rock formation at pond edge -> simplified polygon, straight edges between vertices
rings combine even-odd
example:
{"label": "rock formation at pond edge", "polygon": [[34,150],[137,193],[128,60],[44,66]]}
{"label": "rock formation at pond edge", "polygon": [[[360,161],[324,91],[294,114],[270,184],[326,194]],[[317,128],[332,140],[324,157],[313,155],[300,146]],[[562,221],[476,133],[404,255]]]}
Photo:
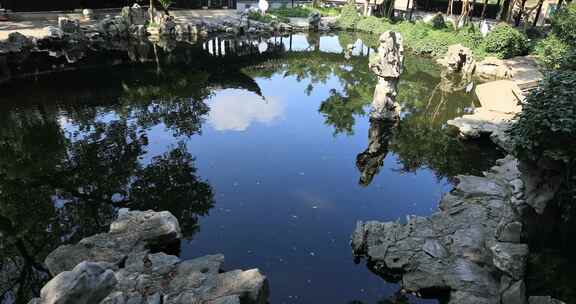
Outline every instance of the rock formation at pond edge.
{"label": "rock formation at pond edge", "polygon": [[370,58],[369,67],[378,77],[378,81],[373,98],[370,119],[382,119],[393,120],[398,118],[399,112],[399,106],[396,101],[397,89],[399,78],[403,71],[404,51],[402,36],[398,33],[391,31],[387,31],[379,36],[379,42],[378,51],[376,55]]}
{"label": "rock formation at pond edge", "polygon": [[60,246],[46,258],[45,264],[55,277],[42,288],[40,298],[34,299],[28,304],[161,304],[183,304],[194,303],[231,304],[248,303],[263,304],[268,302],[268,281],[257,269],[244,271],[240,270],[221,272],[224,256],[220,254],[206,256],[190,260],[182,261],[178,257],[157,251],[161,248],[179,245],[181,234],[180,227],[175,217],[170,212],[138,211],[128,211],[122,210],[117,220],[112,223],[109,232],[95,235],[81,240],[78,244]]}
{"label": "rock formation at pond edge", "polygon": [[[398,222],[359,222],[353,234],[351,244],[356,255],[367,257],[373,270],[385,277],[399,280],[406,291],[412,292],[447,291],[450,295],[450,304],[519,304],[528,303],[524,278],[528,253],[528,246],[522,242],[523,225],[520,216],[522,208],[529,208],[525,200],[525,184],[529,174],[518,160],[510,155],[501,160],[482,177],[474,176],[457,176],[458,184],[451,192],[444,195],[440,203],[440,210],[428,217],[409,216],[405,225]],[[530,303],[541,303],[539,298],[530,298]]]}

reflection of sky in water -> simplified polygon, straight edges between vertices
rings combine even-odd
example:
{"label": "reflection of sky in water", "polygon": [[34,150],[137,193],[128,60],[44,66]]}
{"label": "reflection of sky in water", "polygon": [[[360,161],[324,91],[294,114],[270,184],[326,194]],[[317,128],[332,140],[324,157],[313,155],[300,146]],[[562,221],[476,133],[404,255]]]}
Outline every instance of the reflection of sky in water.
{"label": "reflection of sky in water", "polygon": [[212,98],[210,98],[207,102],[210,107],[210,112],[208,117],[208,121],[213,128],[218,131],[245,131],[252,123],[259,123],[270,124],[275,120],[281,118],[284,110],[284,107],[278,98],[270,97],[266,99],[251,92],[234,89],[230,89],[217,92]]}
{"label": "reflection of sky in water", "polygon": [[[334,136],[332,127],[325,124],[323,116],[318,112],[319,104],[329,96],[330,89],[342,90],[339,79],[332,75],[324,85],[316,87],[310,96],[305,95],[307,82],[276,74],[269,79],[256,79],[268,104],[251,92],[230,89],[218,91],[208,102],[211,108],[207,121],[210,128],[203,127],[202,136],[193,136],[187,143],[188,149],[196,158],[199,176],[208,180],[215,192],[216,207],[210,211],[210,215],[200,220],[201,230],[192,240],[183,242],[183,258],[192,258],[206,254],[225,253],[227,269],[258,267],[267,275],[271,282],[272,303],[345,303],[356,299],[372,304],[396,291],[397,285],[387,283],[369,271],[363,263],[355,266],[349,244],[349,238],[357,220],[403,220],[406,214],[427,215],[435,208],[441,194],[451,187],[443,180],[439,182],[431,170],[423,169],[410,173],[399,173],[397,156],[390,151],[384,162],[384,166],[368,187],[358,185],[359,172],[355,165],[356,155],[366,149],[369,123],[367,117],[358,117],[352,136]],[[177,140],[167,135],[165,128],[157,127],[148,135],[154,143],[149,153],[158,154]],[[223,130],[241,130],[245,132],[220,132]],[[434,301],[418,299],[417,303]],[[273,96],[282,96],[282,102]]]}
{"label": "reflection of sky in water", "polygon": [[[138,159],[143,164],[148,164],[154,156],[162,155],[182,141],[193,157],[197,176],[208,182],[214,191],[215,206],[200,221],[200,232],[182,243],[182,257],[186,259],[214,253],[224,253],[226,258],[225,270],[259,268],[270,278],[272,296],[271,303],[346,303],[358,299],[367,304],[373,304],[397,291],[398,285],[387,283],[369,271],[364,264],[354,265],[349,240],[357,220],[402,220],[409,214],[426,215],[435,210],[441,194],[451,189],[446,180],[437,178],[434,171],[423,166],[417,166],[412,173],[401,170],[400,157],[391,150],[385,158],[383,166],[368,187],[359,186],[360,173],[356,165],[356,156],[367,148],[369,124],[367,116],[356,112],[351,132],[334,135],[334,127],[327,119],[328,113],[319,109],[331,98],[330,90],[345,94],[349,85],[363,87],[344,78],[367,67],[369,61],[364,55],[357,62],[344,60],[338,36],[320,36],[320,51],[330,53],[334,66],[342,67],[340,77],[329,73],[313,84],[314,90],[306,94],[311,78],[305,72],[298,82],[298,61],[293,67],[296,71],[291,76],[265,71],[254,79],[263,96],[239,88],[210,91],[211,96],[205,100],[211,111],[202,118],[201,134],[178,136],[161,121],[138,130],[146,135],[148,145],[143,148],[147,153]],[[106,123],[129,114],[131,103],[122,106],[123,114],[116,108],[104,108],[95,119]],[[62,115],[58,122],[69,136],[79,138],[83,133],[73,121]],[[292,36],[292,51],[304,51],[309,48],[307,36],[301,34]],[[419,100],[431,91],[425,86],[414,94],[405,96]],[[356,44],[354,55],[367,54],[359,39],[349,39]],[[367,88],[361,98],[368,100],[358,107],[367,106],[373,94],[373,88]],[[347,99],[341,103],[332,101],[332,106],[345,112],[347,104],[355,99]],[[332,117],[341,117],[342,112],[334,111]],[[422,144],[410,136],[409,143]],[[310,68],[322,71],[321,64]],[[435,78],[429,83],[432,87],[437,83]],[[283,41],[286,45],[290,38],[284,37]],[[434,302],[426,299],[415,302]],[[421,124],[407,125],[419,128]],[[182,204],[195,204],[183,200]],[[89,84],[95,77],[89,77]],[[63,201],[56,201],[59,207]]]}

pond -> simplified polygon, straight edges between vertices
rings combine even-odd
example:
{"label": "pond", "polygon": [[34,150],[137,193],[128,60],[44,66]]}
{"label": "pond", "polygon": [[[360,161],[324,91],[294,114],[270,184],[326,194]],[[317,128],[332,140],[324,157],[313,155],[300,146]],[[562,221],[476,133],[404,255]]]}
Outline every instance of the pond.
{"label": "pond", "polygon": [[[442,76],[441,69],[430,59],[407,56],[397,98],[402,107],[401,120],[396,126],[370,126],[367,115],[377,79],[368,68],[368,55],[374,52],[375,37],[342,33],[321,36],[313,34],[235,41],[217,39],[194,43],[181,42],[163,45],[140,44],[138,58],[123,52],[94,53],[54,74],[42,74],[13,81],[0,86],[0,230],[3,236],[0,246],[2,303],[23,303],[45,283],[41,263],[45,256],[60,244],[79,241],[82,237],[105,231],[119,208],[169,210],[179,219],[184,235],[179,255],[185,259],[216,253],[225,253],[227,269],[258,268],[270,279],[271,303],[434,303],[438,301],[397,296],[398,286],[371,273],[364,262],[355,263],[348,240],[358,220],[403,220],[406,215],[428,215],[434,211],[442,194],[451,189],[454,175],[482,173],[501,155],[490,144],[460,142],[446,127],[445,122],[470,110],[476,103],[474,95],[466,92],[466,84]],[[375,152],[366,152],[369,141],[378,141],[382,147]],[[344,51],[350,43],[356,46],[351,53]],[[90,64],[101,60],[108,64]]]}

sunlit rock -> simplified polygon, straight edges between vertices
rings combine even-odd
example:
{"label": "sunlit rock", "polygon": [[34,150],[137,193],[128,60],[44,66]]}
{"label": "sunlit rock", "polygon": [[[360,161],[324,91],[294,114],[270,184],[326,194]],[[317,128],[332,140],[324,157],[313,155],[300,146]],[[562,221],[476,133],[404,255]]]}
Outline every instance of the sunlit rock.
{"label": "sunlit rock", "polygon": [[396,103],[397,89],[399,78],[403,70],[404,52],[402,36],[398,33],[390,31],[385,31],[379,38],[380,43],[377,54],[370,58],[369,68],[378,76],[378,83],[375,90],[370,117],[373,119],[396,119],[399,114],[399,105]]}
{"label": "sunlit rock", "polygon": [[308,16],[308,19],[309,29],[314,31],[318,31],[320,26],[321,18],[320,12],[314,11]]}
{"label": "sunlit rock", "polygon": [[107,262],[119,265],[127,255],[131,253],[146,251],[148,247],[166,245],[176,241],[182,236],[177,219],[170,213],[165,211],[161,212],[145,211],[132,211],[120,215],[117,221],[111,224],[109,233],[98,234],[84,239],[77,244],[60,246],[46,258],[45,263],[52,274],[56,275],[64,271],[70,270],[82,261],[88,261]]}
{"label": "sunlit rock", "polygon": [[[527,244],[517,243],[521,228],[517,224],[520,218],[515,206],[511,199],[515,193],[514,186],[521,177],[517,160],[509,156],[497,163],[484,177],[470,176],[456,176],[459,182],[453,190],[445,195],[440,203],[440,210],[428,217],[408,216],[405,224],[397,222],[359,222],[353,235],[351,244],[355,254],[368,257],[372,270],[385,277],[396,278],[405,290],[412,292],[426,292],[432,290],[444,290],[450,293],[450,303],[501,303],[502,296],[499,277],[511,277],[510,282],[505,289],[508,295],[522,294],[521,283],[525,269],[528,252]],[[497,239],[503,236],[513,242],[501,242]]]}
{"label": "sunlit rock", "polygon": [[41,297],[37,304],[89,304],[98,303],[108,296],[109,293],[113,290],[117,283],[117,281],[113,271],[109,269],[105,263],[82,262],[71,270],[62,272],[44,286],[41,291]]}
{"label": "sunlit rock", "polygon": [[448,46],[448,50],[444,58],[439,59],[437,62],[444,66],[450,71],[456,73],[461,73],[464,75],[472,75],[476,67],[476,63],[472,51],[468,48],[460,44]]}
{"label": "sunlit rock", "polygon": [[[86,304],[90,303],[111,304],[140,304],[163,303],[167,304],[206,303],[236,304],[241,303],[263,304],[268,303],[269,291],[267,278],[258,269],[223,271],[224,256],[220,254],[205,256],[191,260],[183,261],[176,256],[161,252],[152,253],[163,245],[178,242],[181,236],[179,224],[174,216],[169,212],[137,211],[120,210],[118,219],[111,224],[109,232],[83,239],[79,244],[59,247],[45,260],[51,272],[58,275],[43,288],[41,298],[33,300],[31,304]],[[79,260],[83,260],[70,271],[66,269]]]}

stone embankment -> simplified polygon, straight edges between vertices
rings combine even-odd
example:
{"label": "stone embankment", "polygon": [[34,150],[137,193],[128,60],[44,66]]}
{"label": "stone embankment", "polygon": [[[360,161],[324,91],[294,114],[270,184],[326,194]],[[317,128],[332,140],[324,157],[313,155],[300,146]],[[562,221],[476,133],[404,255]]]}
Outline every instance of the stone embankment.
{"label": "stone embankment", "polygon": [[[405,223],[397,222],[359,222],[352,236],[351,245],[356,256],[366,257],[372,270],[382,276],[399,282],[405,291],[433,296],[448,294],[450,304],[557,304],[563,302],[547,297],[529,297],[526,292],[525,275],[529,249],[524,240],[523,214],[531,209],[541,213],[557,191],[560,183],[558,177],[533,165],[521,162],[509,154],[482,176],[455,176],[457,183],[453,190],[443,196],[439,204],[439,210],[428,217],[408,216]],[[483,134],[491,134],[494,141],[508,151],[512,150],[505,130],[512,122],[514,115],[521,110],[517,99],[481,99],[482,107],[473,114],[448,122],[459,128],[461,134],[467,137],[477,137]],[[442,62],[451,72],[462,73],[466,77],[477,71],[478,66],[471,57],[471,52],[456,46],[450,48],[451,53]],[[491,88],[489,83],[477,88],[477,93]],[[514,72],[508,74],[514,82]]]}
{"label": "stone embankment", "polygon": [[[58,18],[57,24],[36,29],[33,37],[26,36],[28,40],[32,42],[49,39],[58,39],[73,43],[79,40],[106,39],[111,40],[141,39],[151,36],[153,40],[161,36],[181,39],[183,38],[214,35],[228,35],[232,36],[245,35],[269,35],[311,30],[327,31],[336,28],[335,18],[322,18],[318,15],[311,15],[308,19],[302,18],[286,23],[276,20],[269,22],[262,22],[249,19],[248,12],[238,12],[208,16],[188,14],[179,11],[175,16],[157,12],[151,21],[147,10],[135,4],[131,7],[124,7],[118,15],[95,15],[91,18],[85,17],[77,19],[64,16]],[[8,53],[19,52],[25,50],[15,38],[21,36],[16,30],[7,34],[8,38],[0,42],[0,55]],[[39,24],[46,25],[46,20]],[[19,28],[16,23],[15,28]]]}
{"label": "stone embankment", "polygon": [[456,176],[458,182],[453,190],[445,195],[440,202],[439,211],[427,217],[409,216],[405,223],[395,222],[359,222],[352,237],[352,245],[355,255],[366,256],[373,270],[381,275],[399,280],[403,289],[409,292],[426,293],[449,292],[451,304],[467,304],[561,303],[557,302],[535,302],[538,298],[527,298],[524,277],[529,249],[523,241],[523,226],[521,216],[523,209],[532,207],[526,202],[532,198],[527,189],[534,191],[534,172],[511,156],[507,156],[483,176]]}
{"label": "stone embankment", "polygon": [[176,256],[163,253],[161,249],[178,247],[181,235],[180,227],[175,217],[169,212],[137,211],[121,211],[118,219],[111,224],[109,232],[95,235],[81,240],[78,244],[60,246],[46,258],[45,263],[54,278],[42,288],[40,298],[34,299],[29,304],[161,304],[185,304],[192,303],[233,304],[248,303],[263,304],[268,302],[268,280],[256,269],[223,272],[224,255],[219,254],[183,261]]}

